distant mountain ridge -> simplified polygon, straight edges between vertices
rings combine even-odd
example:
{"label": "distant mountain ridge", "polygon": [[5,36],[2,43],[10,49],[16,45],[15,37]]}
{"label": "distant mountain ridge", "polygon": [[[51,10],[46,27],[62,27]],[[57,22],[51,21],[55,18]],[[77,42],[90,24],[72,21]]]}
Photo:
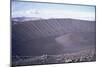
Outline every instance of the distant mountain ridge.
{"label": "distant mountain ridge", "polygon": [[11,18],[13,20],[11,21],[17,22],[21,22],[28,21],[33,20],[31,21],[36,20],[40,20],[42,18],[34,17],[15,17]]}
{"label": "distant mountain ridge", "polygon": [[32,21],[45,20],[60,20],[60,19],[64,20],[68,19],[66,20],[77,20],[75,21],[79,20],[84,21],[89,21],[93,22],[93,20],[85,20],[79,19],[67,18],[48,18],[48,19],[36,17],[14,17],[10,19],[15,22],[17,22],[12,24],[16,24],[18,22],[22,22],[26,21],[24,22],[28,21]]}

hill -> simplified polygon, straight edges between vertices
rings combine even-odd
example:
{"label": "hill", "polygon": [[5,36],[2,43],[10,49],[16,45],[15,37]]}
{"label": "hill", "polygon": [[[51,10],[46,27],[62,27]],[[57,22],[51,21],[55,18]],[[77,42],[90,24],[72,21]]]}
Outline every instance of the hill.
{"label": "hill", "polygon": [[[96,22],[94,21],[90,21],[74,19],[68,19],[64,18],[60,19],[61,18],[57,19],[43,19],[37,20],[21,21],[13,21],[13,18],[12,21],[12,53],[14,62],[16,62],[16,60],[20,60],[17,58],[19,57],[20,58],[23,56],[35,57],[36,56],[41,56],[45,54],[50,55],[68,54],[73,53],[79,52],[84,49],[89,49],[94,48],[95,50],[96,40],[95,42],[96,38],[96,28],[95,30]],[[13,24],[15,22],[18,24]],[[15,56],[19,56],[17,57]]]}

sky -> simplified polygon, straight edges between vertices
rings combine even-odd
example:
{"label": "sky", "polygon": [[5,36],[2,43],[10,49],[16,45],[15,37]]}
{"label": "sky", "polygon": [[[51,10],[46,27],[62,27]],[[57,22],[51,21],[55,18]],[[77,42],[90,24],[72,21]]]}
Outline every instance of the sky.
{"label": "sky", "polygon": [[34,17],[46,19],[53,18],[71,18],[75,19],[90,20],[95,20],[95,6],[89,6],[83,5],[79,5],[65,4],[60,4],[50,3],[46,3],[32,2],[28,2],[16,1],[12,1],[12,10],[11,8],[12,14],[11,13],[12,17]]}

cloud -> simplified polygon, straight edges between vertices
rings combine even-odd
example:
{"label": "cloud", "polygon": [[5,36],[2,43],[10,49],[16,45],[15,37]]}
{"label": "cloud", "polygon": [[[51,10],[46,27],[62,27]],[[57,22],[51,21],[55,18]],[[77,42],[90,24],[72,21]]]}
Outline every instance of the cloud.
{"label": "cloud", "polygon": [[91,12],[78,12],[80,11],[76,12],[72,11],[58,10],[54,9],[46,10],[47,9],[43,10],[29,9],[31,10],[25,10],[12,12],[12,17],[18,17],[22,16],[33,17],[46,18],[44,19],[53,18],[70,18],[77,19],[90,20],[95,20],[95,13]]}

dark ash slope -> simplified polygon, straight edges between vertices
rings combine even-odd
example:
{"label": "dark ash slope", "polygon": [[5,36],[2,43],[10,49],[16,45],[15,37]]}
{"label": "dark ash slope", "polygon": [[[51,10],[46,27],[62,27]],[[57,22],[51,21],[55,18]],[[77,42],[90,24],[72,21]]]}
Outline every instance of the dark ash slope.
{"label": "dark ash slope", "polygon": [[[54,55],[68,53],[72,53],[80,51],[87,48],[95,48],[95,34],[96,36],[95,31],[96,31],[95,28],[95,23],[96,25],[95,21],[76,20],[74,19],[50,19],[46,20],[42,20],[26,21],[23,22],[17,21],[16,24],[12,24],[12,55],[15,56],[40,56],[44,54],[50,55]],[[13,19],[12,18],[12,23],[14,23]]]}

